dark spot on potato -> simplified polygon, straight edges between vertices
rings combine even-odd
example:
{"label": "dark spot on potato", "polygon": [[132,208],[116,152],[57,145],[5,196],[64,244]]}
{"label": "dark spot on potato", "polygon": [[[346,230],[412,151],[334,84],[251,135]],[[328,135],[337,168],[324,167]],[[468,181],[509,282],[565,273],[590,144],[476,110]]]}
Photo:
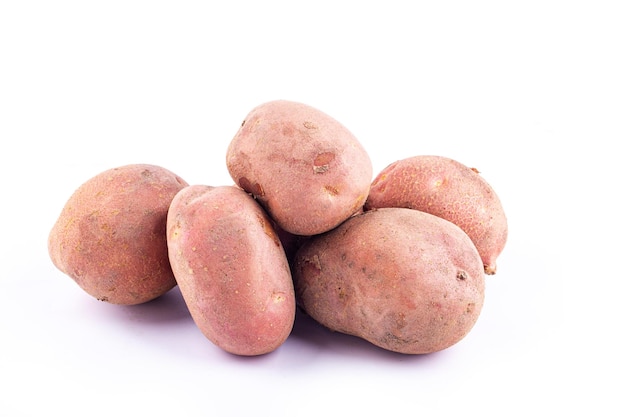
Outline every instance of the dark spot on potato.
{"label": "dark spot on potato", "polygon": [[406,315],[403,313],[398,313],[396,316],[396,324],[398,329],[400,329],[404,328],[407,324]]}
{"label": "dark spot on potato", "polygon": [[321,271],[321,266],[318,255],[315,255],[311,258],[304,258],[302,261],[301,270],[307,269],[313,271],[317,276]]}
{"label": "dark spot on potato", "polygon": [[330,185],[325,185],[324,188],[328,193],[334,196],[338,195],[339,194],[339,190],[335,187]]}
{"label": "dark spot on potato", "polygon": [[480,174],[480,171],[476,168],[472,167],[471,170],[476,173],[479,174]]}
{"label": "dark spot on potato", "polygon": [[250,181],[245,177],[241,177],[238,181],[239,186],[247,192],[251,193],[252,191],[252,187]]}
{"label": "dark spot on potato", "polygon": [[345,290],[341,286],[337,288],[338,294],[339,299],[345,300],[343,299],[347,298],[347,296]]}
{"label": "dark spot on potato", "polygon": [[273,240],[276,246],[280,246],[280,241],[278,236],[275,230],[267,220],[261,215],[257,214],[257,218],[262,227],[265,234]]}
{"label": "dark spot on potato", "polygon": [[253,183],[245,177],[240,177],[238,181],[239,186],[247,192],[252,194],[256,197],[264,197],[265,195],[263,188],[259,183]]}
{"label": "dark spot on potato", "polygon": [[253,194],[258,197],[264,197],[265,195],[263,188],[259,183],[255,183],[253,186]]}
{"label": "dark spot on potato", "polygon": [[468,303],[468,304],[466,308],[466,312],[467,314],[471,314],[473,311],[475,307],[475,303]]}
{"label": "dark spot on potato", "polygon": [[459,272],[458,270],[456,277],[457,279],[462,281],[467,279],[468,277],[467,272],[462,270],[460,270]]}
{"label": "dark spot on potato", "polygon": [[335,154],[332,152],[322,152],[315,157],[313,165],[313,169],[315,173],[322,173],[328,171],[330,167],[330,163],[335,159]]}
{"label": "dark spot on potato", "polygon": [[245,119],[244,119],[241,124],[241,128],[242,127],[245,125],[246,121]]}

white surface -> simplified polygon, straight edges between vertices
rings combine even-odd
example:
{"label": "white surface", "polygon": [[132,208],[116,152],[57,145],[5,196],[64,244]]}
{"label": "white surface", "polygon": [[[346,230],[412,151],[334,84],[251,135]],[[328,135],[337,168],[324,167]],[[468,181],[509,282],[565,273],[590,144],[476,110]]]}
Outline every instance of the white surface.
{"label": "white surface", "polygon": [[[616,146],[626,138],[626,15],[617,2],[411,2],[276,2],[176,2],[58,2],[10,1],[0,3],[0,173],[3,180],[0,291],[0,416],[87,415],[281,416],[359,414],[446,415],[474,413],[505,415],[561,415],[573,411],[602,416],[623,415],[623,352],[624,216],[622,154]],[[220,352],[195,327],[177,290],[152,303],[134,307],[111,306],[92,299],[52,266],[46,248],[47,234],[67,198],[82,182],[104,169],[135,162],[155,163],[171,169],[190,183],[229,184],[224,150],[250,108],[276,97],[304,102],[327,112],[351,129],[370,153],[376,173],[392,161],[416,154],[441,154],[478,168],[499,194],[509,217],[510,237],[496,276],[487,278],[486,304],[474,329],[460,344],[428,356],[405,356],[385,352],[355,338],[332,334],[300,316],[288,341],[271,355],[245,359]]]}

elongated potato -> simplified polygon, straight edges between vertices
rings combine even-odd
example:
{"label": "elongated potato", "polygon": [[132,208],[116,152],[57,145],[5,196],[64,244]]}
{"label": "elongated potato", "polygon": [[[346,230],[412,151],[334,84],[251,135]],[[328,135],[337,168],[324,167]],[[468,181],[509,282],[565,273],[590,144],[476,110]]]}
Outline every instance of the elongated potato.
{"label": "elongated potato", "polygon": [[506,243],[508,232],[507,219],[502,205],[496,193],[483,177],[479,175],[478,171],[450,158],[432,155],[421,155],[407,158],[394,162],[381,171],[373,181],[369,195],[365,205],[365,209],[388,207],[403,207],[424,211],[453,222],[466,232],[475,244],[483,260],[485,274],[494,275],[497,269],[496,261]]}
{"label": "elongated potato", "polygon": [[145,164],[132,164],[104,171],[83,183],[69,198],[49,234],[48,247],[50,258],[56,267],[71,278],[86,292],[97,299],[111,303],[128,305],[146,302],[158,297],[177,285],[169,264],[165,233],[167,212],[174,195],[188,184],[166,168]]}
{"label": "elongated potato", "polygon": [[268,353],[279,347],[290,334],[295,318],[295,298],[290,269],[280,240],[261,206],[246,192],[234,186],[213,187],[201,185],[192,185],[180,191],[172,201],[167,220],[167,239],[171,264],[182,295],[196,324],[206,337],[217,346],[230,353],[249,356]]}
{"label": "elongated potato", "polygon": [[484,274],[480,256],[468,236],[457,226],[448,221],[427,213],[404,208],[382,208],[354,216],[332,231],[313,237],[306,241],[296,254],[293,272],[298,304],[315,320],[332,330],[360,337],[384,349],[407,354],[421,354],[434,352],[450,347],[466,336],[478,319],[484,300]]}
{"label": "elongated potato", "polygon": [[241,188],[254,195],[280,227],[287,232],[297,235],[314,235],[330,230],[361,209],[367,197],[372,177],[372,164],[366,151],[351,132],[337,121],[326,114],[305,104],[282,100],[276,100],[259,105],[248,114],[228,147],[226,160],[228,170],[232,178]]}

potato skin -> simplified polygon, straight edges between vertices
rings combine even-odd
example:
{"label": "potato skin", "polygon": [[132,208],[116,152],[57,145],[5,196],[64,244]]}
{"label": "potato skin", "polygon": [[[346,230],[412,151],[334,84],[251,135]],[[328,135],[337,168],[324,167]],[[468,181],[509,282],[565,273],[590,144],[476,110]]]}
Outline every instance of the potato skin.
{"label": "potato skin", "polygon": [[247,356],[260,355],[274,351],[284,342],[290,333],[295,319],[295,297],[290,270],[281,242],[262,207],[246,192],[234,186],[222,186],[192,185],[179,192],[172,202],[167,221],[167,237],[170,261],[183,297],[195,322],[204,335],[217,346],[230,353]]}
{"label": "potato skin", "polygon": [[381,171],[374,180],[364,210],[387,207],[402,207],[424,211],[453,222],[466,232],[475,244],[483,261],[485,274],[494,275],[497,269],[496,261],[506,244],[508,233],[507,219],[502,205],[496,193],[483,177],[479,175],[478,171],[450,158],[433,155],[419,155],[396,161]]}
{"label": "potato skin", "polygon": [[74,280],[87,293],[100,300],[115,304],[129,305],[143,303],[158,297],[177,285],[169,263],[165,233],[167,212],[171,201],[177,192],[188,184],[166,168],[145,164],[132,164],[104,171],[83,183],[69,198],[49,234],[48,241],[49,256],[56,267]]}
{"label": "potato skin", "polygon": [[260,104],[249,113],[229,145],[226,157],[228,171],[236,184],[255,196],[282,229],[296,235],[314,235],[330,230],[361,209],[367,197],[373,174],[371,161],[366,151],[350,131],[330,116],[305,104],[284,100],[278,100]]}
{"label": "potato skin", "polygon": [[298,304],[315,320],[332,330],[360,337],[384,349],[407,354],[425,354],[448,348],[465,337],[478,319],[484,300],[484,276],[481,259],[469,238],[460,228],[445,220],[429,214],[405,208],[382,208],[354,216],[335,229],[322,235],[311,237],[297,252],[293,272]]}

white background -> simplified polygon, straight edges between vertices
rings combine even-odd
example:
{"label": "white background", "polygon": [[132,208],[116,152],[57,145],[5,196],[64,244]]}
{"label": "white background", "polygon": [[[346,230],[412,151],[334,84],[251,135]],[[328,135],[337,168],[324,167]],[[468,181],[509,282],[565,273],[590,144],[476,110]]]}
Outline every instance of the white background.
{"label": "white background", "polygon": [[[186,1],[9,1],[0,2],[0,166],[2,182],[0,244],[0,416],[84,415],[283,416],[384,414],[421,415],[495,414],[500,415],[624,415],[624,281],[624,154],[618,146],[626,137],[626,14],[619,1],[442,1],[434,2],[260,1],[198,2]],[[257,358],[241,358],[221,352],[197,331],[176,288],[155,302],[133,307],[112,306],[92,299],[52,265],[47,252],[47,235],[66,200],[81,183],[103,170],[128,163],[152,163],[171,169],[190,183],[221,185],[232,183],[225,166],[225,149],[248,111],[260,103],[279,98],[307,103],[335,117],[354,133],[370,153],[376,173],[395,160],[418,154],[440,154],[478,168],[499,194],[509,219],[510,235],[495,276],[487,277],[486,303],[474,329],[458,345],[429,356],[406,356],[383,351],[355,338],[334,334],[299,316],[290,339],[274,353]]]}

